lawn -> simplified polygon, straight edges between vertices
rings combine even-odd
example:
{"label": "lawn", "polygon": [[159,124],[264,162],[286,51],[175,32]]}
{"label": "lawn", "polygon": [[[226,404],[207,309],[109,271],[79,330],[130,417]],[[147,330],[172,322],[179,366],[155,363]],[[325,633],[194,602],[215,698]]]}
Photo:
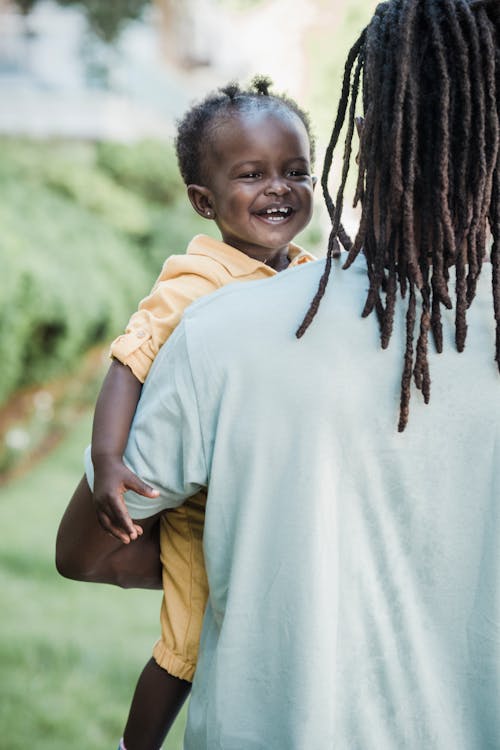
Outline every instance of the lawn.
{"label": "lawn", "polygon": [[[150,652],[158,632],[160,592],[124,590],[63,580],[54,568],[54,540],[60,516],[81,473],[81,453],[90,436],[90,415],[79,419],[62,444],[29,473],[0,490],[0,503],[3,527],[0,549],[0,745],[3,750],[24,750],[31,747],[41,750],[92,750],[116,748],[123,728],[136,679]],[[164,746],[165,750],[180,750],[185,717],[181,715]]]}

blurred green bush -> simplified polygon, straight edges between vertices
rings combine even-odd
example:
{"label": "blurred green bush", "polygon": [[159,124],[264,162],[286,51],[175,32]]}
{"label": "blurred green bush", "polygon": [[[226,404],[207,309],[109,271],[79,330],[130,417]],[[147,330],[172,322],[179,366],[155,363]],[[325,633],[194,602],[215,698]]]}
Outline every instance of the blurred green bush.
{"label": "blurred green bush", "polygon": [[132,145],[41,142],[0,139],[0,227],[0,256],[2,267],[0,286],[0,360],[2,364],[0,383],[0,405],[16,389],[77,368],[79,358],[92,344],[112,338],[122,330],[139,299],[147,294],[166,257],[173,252],[183,252],[192,234],[206,230],[206,223],[196,217],[185,197],[184,187],[176,173],[174,150],[166,144],[149,142]]}
{"label": "blurred green bush", "polygon": [[97,145],[96,154],[98,167],[108,174],[122,186],[141,195],[146,199],[161,204],[168,204],[175,200],[180,194],[184,195],[184,186],[179,173],[174,153],[173,147],[153,140],[143,140],[132,147],[128,145],[114,142],[104,142]]}

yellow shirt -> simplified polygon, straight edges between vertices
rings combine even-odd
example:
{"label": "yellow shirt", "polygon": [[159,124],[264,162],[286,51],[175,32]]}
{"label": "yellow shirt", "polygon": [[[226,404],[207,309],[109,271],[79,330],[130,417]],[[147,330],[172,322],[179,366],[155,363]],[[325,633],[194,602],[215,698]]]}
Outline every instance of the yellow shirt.
{"label": "yellow shirt", "polygon": [[[186,307],[195,300],[235,281],[259,280],[276,275],[277,271],[263,263],[220,241],[204,235],[198,235],[189,243],[186,254],[169,256],[150,294],[140,302],[138,310],[131,317],[124,334],[120,336],[111,344],[110,355],[129,367],[139,381],[143,383],[160,348],[169,337],[178,324]],[[316,258],[290,242],[289,251],[290,266],[295,266]]]}

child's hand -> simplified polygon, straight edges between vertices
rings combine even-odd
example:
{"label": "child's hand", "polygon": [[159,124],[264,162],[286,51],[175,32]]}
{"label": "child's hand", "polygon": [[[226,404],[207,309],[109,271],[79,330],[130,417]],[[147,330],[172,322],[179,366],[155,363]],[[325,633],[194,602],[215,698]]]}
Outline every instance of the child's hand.
{"label": "child's hand", "polygon": [[121,459],[108,457],[101,462],[94,461],[94,490],[93,497],[95,508],[99,522],[103,529],[119,540],[126,544],[134,540],[143,533],[141,526],[134,524],[127,510],[122,494],[127,490],[132,490],[141,495],[153,498],[158,496],[158,492],[145,483],[126,467]]}

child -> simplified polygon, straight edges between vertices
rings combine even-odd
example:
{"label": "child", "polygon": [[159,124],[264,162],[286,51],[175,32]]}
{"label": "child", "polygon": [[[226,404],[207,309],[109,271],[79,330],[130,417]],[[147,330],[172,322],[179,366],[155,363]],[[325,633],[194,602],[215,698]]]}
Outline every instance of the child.
{"label": "child", "polygon": [[[310,172],[313,148],[308,116],[290,99],[268,93],[269,81],[256,78],[253,90],[243,91],[233,84],[210,96],[187,112],[180,124],[176,142],[179,165],[193,208],[204,218],[215,221],[221,233],[223,242],[201,235],[191,240],[186,255],[169,257],[150,296],[141,302],[138,312],[132,316],[126,333],[112,344],[111,353],[114,358],[96,405],[91,452],[94,475],[94,503],[102,527],[126,544],[143,533],[126,512],[122,494],[127,488],[153,498],[157,493],[128,470],[121,459],[143,382],[159,349],[175,328],[188,304],[230,282],[269,278],[282,270],[314,259],[290,241],[310,222],[315,179]],[[164,593],[161,616],[162,636],[139,680],[121,746],[131,750],[159,747],[188,692],[194,674],[201,625],[207,594],[202,546],[205,494],[198,494],[179,508],[162,515],[160,538]],[[64,575],[65,569],[58,553],[58,568]]]}

